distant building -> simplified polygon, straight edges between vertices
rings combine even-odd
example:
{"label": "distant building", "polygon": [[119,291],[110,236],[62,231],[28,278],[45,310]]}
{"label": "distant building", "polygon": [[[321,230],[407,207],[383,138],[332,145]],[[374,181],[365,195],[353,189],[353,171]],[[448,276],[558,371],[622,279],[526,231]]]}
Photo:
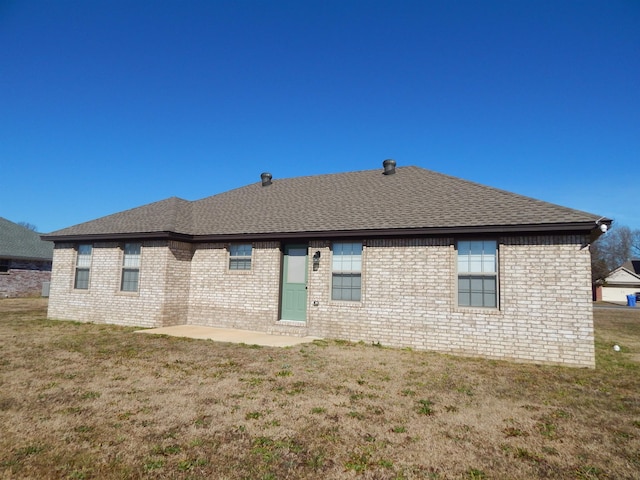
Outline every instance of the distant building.
{"label": "distant building", "polygon": [[259,182],[192,202],[175,197],[60,230],[42,237],[55,242],[54,261],[48,316],[54,318],[149,327],[189,324],[257,330],[262,332],[336,338],[464,355],[591,367],[595,366],[589,244],[611,220],[412,166],[395,168],[395,161],[384,161],[384,169],[274,180],[267,172]]}
{"label": "distant building", "polygon": [[53,242],[41,240],[40,234],[4,218],[0,217],[0,298],[15,297],[38,296],[47,292],[51,274],[53,254]]}
{"label": "distant building", "polygon": [[608,274],[604,279],[596,284],[595,291],[595,299],[609,302],[624,303],[627,301],[627,295],[634,295],[640,291],[640,259],[634,259],[628,261]]}

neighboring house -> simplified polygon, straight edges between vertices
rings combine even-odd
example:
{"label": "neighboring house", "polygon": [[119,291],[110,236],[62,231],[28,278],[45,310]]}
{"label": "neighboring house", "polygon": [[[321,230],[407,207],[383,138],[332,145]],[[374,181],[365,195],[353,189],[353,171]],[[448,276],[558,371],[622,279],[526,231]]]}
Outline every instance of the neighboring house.
{"label": "neighboring house", "polygon": [[191,324],[256,330],[276,334],[308,335],[491,358],[594,367],[594,353],[589,244],[600,232],[598,226],[611,220],[411,166],[396,169],[394,161],[385,161],[383,169],[275,180],[263,173],[262,181],[196,201],[171,198],[54,232],[42,237],[55,242],[53,273],[48,316],[54,318],[150,327]]}
{"label": "neighboring house", "polygon": [[0,217],[0,298],[11,297],[37,296],[43,294],[43,286],[46,295],[46,286],[50,280],[53,254],[53,242],[41,240],[40,234],[22,226]]}
{"label": "neighboring house", "polygon": [[634,259],[626,262],[621,266],[615,269],[604,278],[602,282],[598,282],[596,289],[596,298],[603,301],[623,303],[627,303],[627,295],[635,294],[636,292],[640,292],[640,259]]}

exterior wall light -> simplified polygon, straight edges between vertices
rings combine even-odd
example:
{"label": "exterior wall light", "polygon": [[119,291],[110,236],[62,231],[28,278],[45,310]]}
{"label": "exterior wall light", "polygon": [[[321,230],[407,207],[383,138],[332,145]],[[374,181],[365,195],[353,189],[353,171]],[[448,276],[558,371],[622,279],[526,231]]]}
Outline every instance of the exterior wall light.
{"label": "exterior wall light", "polygon": [[320,251],[316,251],[313,256],[313,271],[317,271],[319,268],[321,253]]}

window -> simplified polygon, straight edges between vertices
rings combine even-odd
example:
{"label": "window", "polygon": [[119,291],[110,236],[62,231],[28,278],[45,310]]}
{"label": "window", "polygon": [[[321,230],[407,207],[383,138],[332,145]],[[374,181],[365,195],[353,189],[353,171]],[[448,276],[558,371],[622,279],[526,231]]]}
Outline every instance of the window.
{"label": "window", "polygon": [[82,244],[77,246],[76,264],[74,284],[74,289],[85,290],[89,289],[89,283],[91,263],[92,253],[92,245],[88,244]]}
{"label": "window", "polygon": [[0,259],[0,273],[9,273],[10,263],[11,262],[7,259]]}
{"label": "window", "polygon": [[251,266],[252,244],[237,244],[235,245],[230,245],[229,250],[230,251],[229,270],[251,270]]}
{"label": "window", "polygon": [[466,307],[482,307],[497,308],[497,242],[492,240],[483,241],[458,241],[458,305]]}
{"label": "window", "polygon": [[126,243],[124,247],[123,264],[121,286],[121,291],[130,292],[138,292],[140,264],[141,246],[139,243]]}
{"label": "window", "polygon": [[362,255],[362,243],[358,242],[352,243],[334,243],[332,247],[332,300],[361,301],[361,277]]}

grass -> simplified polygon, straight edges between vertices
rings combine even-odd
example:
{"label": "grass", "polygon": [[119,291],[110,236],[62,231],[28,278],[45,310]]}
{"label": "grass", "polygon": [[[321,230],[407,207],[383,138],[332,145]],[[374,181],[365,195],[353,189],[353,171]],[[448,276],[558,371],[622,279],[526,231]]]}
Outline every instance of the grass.
{"label": "grass", "polygon": [[640,309],[596,310],[596,370],[533,365],[464,358],[358,343],[323,340],[293,348],[259,348],[197,340],[134,334],[132,328],[47,320],[44,299],[3,299],[0,308],[0,479],[313,479],[317,478],[406,479],[637,479],[640,466]]}

